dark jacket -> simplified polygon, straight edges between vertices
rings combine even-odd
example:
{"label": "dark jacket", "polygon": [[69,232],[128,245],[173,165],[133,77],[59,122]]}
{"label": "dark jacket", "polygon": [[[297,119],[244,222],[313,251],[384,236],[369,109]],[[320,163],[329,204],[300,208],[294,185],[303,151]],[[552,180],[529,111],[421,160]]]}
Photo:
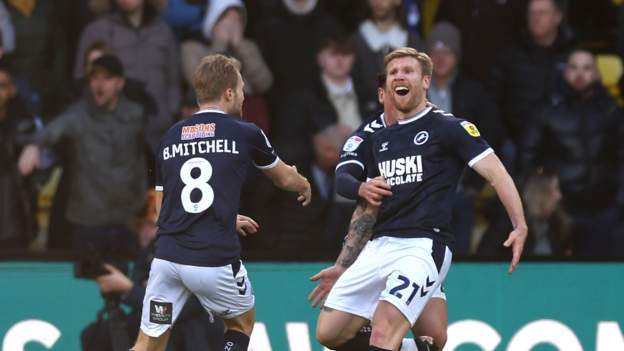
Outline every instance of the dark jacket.
{"label": "dark jacket", "polygon": [[547,98],[556,88],[557,82],[563,71],[566,59],[571,47],[572,42],[571,37],[561,32],[552,46],[545,48],[534,45],[527,36],[519,45],[503,50],[493,68],[489,82],[488,89],[495,97],[503,117],[508,134],[514,141],[518,142],[524,128],[526,128],[527,118],[533,106]]}
{"label": "dark jacket", "polygon": [[[293,163],[300,167],[309,167],[314,160],[314,153],[312,141],[313,135],[338,121],[338,114],[328,96],[328,92],[318,76],[316,77],[310,89],[303,90],[292,94],[284,99],[274,121],[271,134],[281,158],[288,163]],[[360,112],[363,117],[362,108],[360,104]]]}
{"label": "dark jacket", "polygon": [[317,4],[313,12],[303,15],[297,15],[290,13],[280,1],[272,13],[264,18],[258,25],[257,38],[257,43],[268,66],[274,77],[274,82],[270,95],[272,106],[276,107],[283,102],[284,95],[312,88],[315,80],[319,75],[319,68],[316,60],[316,56],[320,42],[327,35],[334,32],[339,25],[336,20],[326,13],[321,3]]}
{"label": "dark jacket", "polygon": [[593,92],[589,98],[582,98],[568,88],[556,94],[536,111],[532,123],[525,123],[521,154],[522,173],[527,174],[537,167],[543,167],[558,174],[564,203],[568,211],[597,211],[617,204],[624,205],[624,116],[622,112],[600,84],[596,83],[592,88]]}
{"label": "dark jacket", "polygon": [[505,48],[517,42],[525,22],[526,0],[483,1],[477,0],[442,0],[437,11],[435,22],[448,21],[457,27],[461,33],[461,70],[467,75],[482,82],[488,80],[490,67],[495,60],[498,53]]}
{"label": "dark jacket", "polygon": [[11,246],[17,247],[26,245],[28,241],[33,238],[36,233],[35,219],[36,211],[35,205],[36,189],[32,181],[32,177],[24,177],[19,174],[17,163],[22,148],[25,144],[29,134],[35,133],[35,123],[32,117],[26,112],[25,108],[19,99],[14,98],[9,101],[7,117],[0,122],[0,242],[4,242],[3,248],[9,245],[7,241],[11,242]]}
{"label": "dark jacket", "polygon": [[[386,48],[379,51],[373,51],[360,31],[357,31],[354,36],[355,58],[352,74],[354,81],[354,86],[362,107],[360,111],[362,115],[367,116],[380,110],[377,93],[378,79],[378,74],[383,72],[383,63],[385,55],[396,48]],[[412,47],[418,50],[422,50],[423,46],[422,39],[415,34],[409,31],[407,41],[407,46]]]}
{"label": "dark jacket", "polygon": [[40,94],[39,99],[43,109],[43,114],[47,116],[57,113],[62,105],[60,102],[65,102],[67,97],[64,93],[71,84],[67,79],[67,69],[68,53],[66,25],[67,26],[68,1],[64,0],[57,1],[36,1],[31,16],[26,16],[5,0],[15,31],[15,40],[17,44],[14,52],[5,57],[9,67],[15,78],[26,79],[31,86]]}
{"label": "dark jacket", "polygon": [[143,132],[146,125],[142,107],[121,96],[117,108],[110,112],[97,109],[89,98],[84,98],[75,103],[38,133],[35,142],[41,145],[52,146],[64,139],[69,142],[69,180],[73,186],[69,189],[68,202],[65,217],[72,222],[87,226],[94,226],[114,224],[124,224],[143,208],[147,187],[147,168]]}

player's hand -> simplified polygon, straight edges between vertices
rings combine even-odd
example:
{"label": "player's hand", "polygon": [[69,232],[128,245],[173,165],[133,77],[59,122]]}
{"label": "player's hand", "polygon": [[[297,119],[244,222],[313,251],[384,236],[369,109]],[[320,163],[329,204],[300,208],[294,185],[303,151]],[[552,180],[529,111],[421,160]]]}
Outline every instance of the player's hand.
{"label": "player's hand", "polygon": [[258,223],[251,218],[243,215],[237,215],[236,222],[236,228],[239,234],[245,237],[248,235],[256,233],[258,231],[259,227]]}
{"label": "player's hand", "polygon": [[[303,179],[305,182],[305,186],[303,190],[298,193],[298,197],[297,199],[304,207],[309,205],[311,202],[311,186],[308,180],[304,177],[300,175]],[[292,168],[298,173],[296,166],[293,165]]]}
{"label": "player's hand", "polygon": [[379,176],[367,182],[363,182],[360,186],[358,191],[358,195],[370,204],[376,207],[380,206],[383,199],[383,197],[390,196],[392,195],[390,188],[383,177]]}
{"label": "player's hand", "polygon": [[310,278],[311,281],[319,281],[319,283],[309,295],[308,300],[312,302],[312,306],[316,307],[324,300],[339,277],[344,273],[345,269],[344,267],[335,265],[322,270]]}
{"label": "player's hand", "polygon": [[21,153],[18,162],[18,169],[21,175],[25,176],[31,174],[40,164],[40,156],[39,147],[33,144],[25,146]]}
{"label": "player's hand", "polygon": [[519,263],[520,259],[527,236],[528,232],[526,225],[521,226],[512,231],[507,239],[503,244],[506,247],[511,247],[512,251],[512,260],[507,273],[513,273]]}
{"label": "player's hand", "polygon": [[129,292],[132,288],[134,284],[129,278],[116,268],[113,266],[108,264],[104,264],[104,268],[110,272],[109,274],[103,275],[96,278],[95,280],[103,294],[112,293],[125,293]]}

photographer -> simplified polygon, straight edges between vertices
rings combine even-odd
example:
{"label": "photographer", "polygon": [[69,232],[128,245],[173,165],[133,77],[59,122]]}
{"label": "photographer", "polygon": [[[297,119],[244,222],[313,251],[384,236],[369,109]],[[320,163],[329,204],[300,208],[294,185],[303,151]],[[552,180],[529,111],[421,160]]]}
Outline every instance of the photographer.
{"label": "photographer", "polygon": [[[121,295],[121,303],[131,308],[131,312],[124,317],[126,331],[130,340],[134,340],[138,332],[146,283],[149,275],[149,268],[152,260],[156,231],[154,224],[146,223],[141,230],[142,241],[148,241],[147,246],[142,249],[135,263],[133,272],[130,278],[113,266],[108,264],[104,265],[109,274],[99,276],[95,279],[102,295],[107,296],[114,294]],[[177,350],[220,350],[223,336],[223,324],[220,319],[215,319],[207,313],[195,297],[191,297],[184,307],[172,331],[171,345]],[[83,350],[94,351],[104,351],[112,350],[112,346],[109,321],[100,321],[91,324],[84,329],[81,336]],[[238,215],[236,224],[238,232],[244,236],[255,233],[259,227],[254,220],[246,216]]]}

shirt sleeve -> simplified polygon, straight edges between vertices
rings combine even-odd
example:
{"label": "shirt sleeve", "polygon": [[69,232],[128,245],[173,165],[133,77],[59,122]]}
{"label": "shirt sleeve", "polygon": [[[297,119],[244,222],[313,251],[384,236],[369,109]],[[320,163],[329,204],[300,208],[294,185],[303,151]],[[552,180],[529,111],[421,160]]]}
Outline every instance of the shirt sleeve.
{"label": "shirt sleeve", "polygon": [[279,158],[276,153],[266,135],[261,129],[254,125],[250,143],[251,150],[250,151],[253,163],[257,168],[262,170],[266,169],[270,169],[274,167],[278,164]]}
{"label": "shirt sleeve", "polygon": [[336,192],[342,196],[351,199],[357,199],[359,187],[362,181],[366,181],[366,166],[367,160],[369,139],[366,134],[358,131],[352,134],[345,142],[340,153],[339,160],[335,170],[335,180]]}
{"label": "shirt sleeve", "polygon": [[487,142],[482,138],[480,132],[474,124],[465,120],[454,120],[448,123],[450,124],[446,129],[448,133],[446,140],[448,147],[461,159],[468,164],[468,166],[472,167],[478,162],[489,154],[494,152]]}

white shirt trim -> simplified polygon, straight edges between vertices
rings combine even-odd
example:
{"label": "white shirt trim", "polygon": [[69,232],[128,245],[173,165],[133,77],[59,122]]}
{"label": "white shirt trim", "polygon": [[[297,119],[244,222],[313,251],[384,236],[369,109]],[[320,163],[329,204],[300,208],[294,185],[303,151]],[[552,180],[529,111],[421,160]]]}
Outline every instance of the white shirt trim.
{"label": "white shirt trim", "polygon": [[487,149],[472,159],[468,162],[468,166],[472,168],[475,164],[484,158],[488,155],[495,152],[494,151],[492,148],[491,148],[489,148]]}
{"label": "white shirt trim", "polygon": [[385,119],[385,113],[382,113],[380,116],[382,123],[385,129],[387,127]]}
{"label": "white shirt trim", "polygon": [[160,185],[156,185],[155,187],[155,191],[162,192],[163,190],[163,186]]}
{"label": "white shirt trim", "polygon": [[362,169],[365,169],[365,167],[363,163],[359,161],[355,160],[346,160],[348,161],[344,161],[338,164],[335,169],[337,170],[338,168],[347,164],[355,164],[359,165]]}
{"label": "white shirt trim", "polygon": [[227,114],[223,111],[218,109],[203,109],[195,113],[196,116],[196,114],[207,113],[214,113]]}
{"label": "white shirt trim", "polygon": [[258,165],[254,163],[254,166],[259,169],[264,170],[271,169],[277,166],[277,165],[281,158],[277,157],[276,158],[271,164],[263,166]]}
{"label": "white shirt trim", "polygon": [[421,118],[431,111],[432,107],[428,107],[419,113],[415,116],[408,119],[401,120],[397,120],[397,123],[400,124],[407,124],[415,121]]}

